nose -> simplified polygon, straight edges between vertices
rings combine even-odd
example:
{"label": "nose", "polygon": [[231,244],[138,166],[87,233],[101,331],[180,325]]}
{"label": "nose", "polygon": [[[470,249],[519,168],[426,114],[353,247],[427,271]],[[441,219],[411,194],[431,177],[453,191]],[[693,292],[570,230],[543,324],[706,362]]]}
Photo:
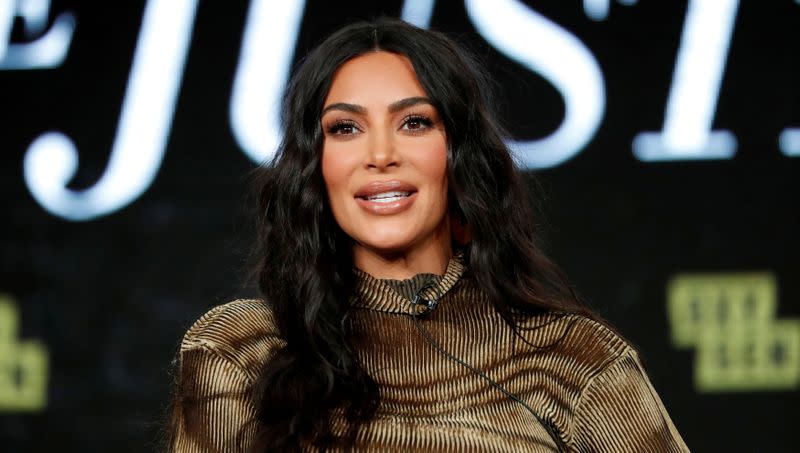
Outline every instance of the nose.
{"label": "nose", "polygon": [[365,164],[368,169],[386,170],[388,167],[398,166],[400,162],[399,155],[394,138],[390,132],[380,130],[372,132],[370,139],[368,156]]}

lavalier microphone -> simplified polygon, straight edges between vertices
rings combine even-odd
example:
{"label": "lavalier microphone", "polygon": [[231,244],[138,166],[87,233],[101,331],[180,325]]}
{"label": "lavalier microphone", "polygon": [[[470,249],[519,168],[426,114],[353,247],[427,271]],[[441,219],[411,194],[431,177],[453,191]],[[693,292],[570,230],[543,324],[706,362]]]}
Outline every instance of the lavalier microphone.
{"label": "lavalier microphone", "polygon": [[430,315],[437,306],[439,302],[439,298],[427,299],[422,294],[428,289],[434,287],[434,281],[432,278],[427,280],[425,284],[418,290],[416,292],[411,302],[412,308],[414,312],[413,314],[415,318],[424,318]]}
{"label": "lavalier microphone", "polygon": [[428,300],[424,298],[419,294],[416,294],[412,302],[414,312],[416,317],[424,318],[430,315],[437,306],[439,301],[436,299]]}

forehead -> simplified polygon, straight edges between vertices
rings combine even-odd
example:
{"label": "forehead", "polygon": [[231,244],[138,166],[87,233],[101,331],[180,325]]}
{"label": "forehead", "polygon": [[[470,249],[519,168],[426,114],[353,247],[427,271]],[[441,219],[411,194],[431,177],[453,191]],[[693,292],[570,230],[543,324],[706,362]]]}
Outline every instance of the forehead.
{"label": "forehead", "polygon": [[400,99],[418,96],[427,96],[418,80],[412,64],[408,58],[402,55],[384,51],[375,51],[358,56],[344,63],[335,73],[324,105],[337,102],[348,102],[367,106],[381,104],[387,105]]}

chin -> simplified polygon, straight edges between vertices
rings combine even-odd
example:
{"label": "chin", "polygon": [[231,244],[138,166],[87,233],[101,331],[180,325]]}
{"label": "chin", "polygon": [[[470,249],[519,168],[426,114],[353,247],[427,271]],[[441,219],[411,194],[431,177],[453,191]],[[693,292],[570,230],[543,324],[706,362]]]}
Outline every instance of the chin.
{"label": "chin", "polygon": [[413,242],[412,238],[396,237],[398,236],[388,237],[383,236],[378,238],[374,237],[363,238],[359,242],[366,247],[382,254],[391,255],[400,254],[408,250]]}

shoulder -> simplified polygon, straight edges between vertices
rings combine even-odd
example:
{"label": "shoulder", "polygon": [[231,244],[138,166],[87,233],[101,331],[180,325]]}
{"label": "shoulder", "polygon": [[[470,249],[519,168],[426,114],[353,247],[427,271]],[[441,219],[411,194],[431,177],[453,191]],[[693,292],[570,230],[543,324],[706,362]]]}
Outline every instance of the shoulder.
{"label": "shoulder", "polygon": [[577,355],[586,359],[602,368],[628,354],[636,354],[632,345],[609,326],[598,321],[582,315],[567,315],[562,320],[566,330],[564,339]]}
{"label": "shoulder", "polygon": [[568,353],[574,357],[572,378],[578,390],[573,408],[574,422],[569,435],[577,450],[584,451],[688,451],[644,369],[635,348],[609,327],[597,321],[580,316],[575,318],[572,332],[565,337],[565,344],[571,345]]}
{"label": "shoulder", "polygon": [[627,356],[636,356],[636,351],[627,341],[607,325],[583,315],[575,314],[548,313],[533,317],[520,324],[520,332],[538,349],[551,351],[569,375],[571,381],[579,387],[586,385],[593,377],[602,372],[608,367]]}
{"label": "shoulder", "polygon": [[184,335],[180,347],[180,352],[182,356],[188,353],[204,351],[220,358],[242,370],[252,378],[263,368],[263,364],[278,350],[283,347],[285,343],[280,336],[274,321],[273,312],[264,301],[256,299],[239,299],[213,308],[197,319]]}

